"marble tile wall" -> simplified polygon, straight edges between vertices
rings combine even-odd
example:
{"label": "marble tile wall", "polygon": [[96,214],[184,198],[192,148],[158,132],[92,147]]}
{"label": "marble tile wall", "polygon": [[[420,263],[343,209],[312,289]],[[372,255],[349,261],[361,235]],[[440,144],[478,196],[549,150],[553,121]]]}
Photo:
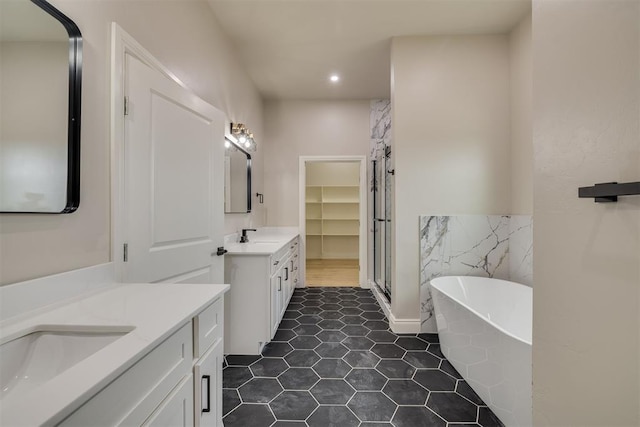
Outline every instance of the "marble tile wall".
{"label": "marble tile wall", "polygon": [[382,99],[380,100],[372,100],[370,105],[371,105],[370,121],[371,127],[371,135],[372,145],[373,145],[379,142],[385,142],[389,144],[391,135],[391,104],[389,99]]}
{"label": "marble tile wall", "polygon": [[482,276],[510,280],[532,286],[532,225],[531,216],[467,215],[469,216],[420,216],[420,276],[421,332],[437,332],[432,300],[428,287],[429,281],[435,277],[451,275]]}
{"label": "marble tile wall", "polygon": [[533,286],[533,225],[531,216],[527,215],[511,215],[510,220],[509,255],[509,277],[511,281]]}
{"label": "marble tile wall", "polygon": [[[381,155],[384,156],[385,145],[389,145],[391,141],[391,105],[390,100],[384,99],[379,100],[371,100],[370,105],[370,126],[371,128],[369,161],[376,159]],[[369,174],[370,192],[372,192],[374,187],[372,168],[369,168]]]}

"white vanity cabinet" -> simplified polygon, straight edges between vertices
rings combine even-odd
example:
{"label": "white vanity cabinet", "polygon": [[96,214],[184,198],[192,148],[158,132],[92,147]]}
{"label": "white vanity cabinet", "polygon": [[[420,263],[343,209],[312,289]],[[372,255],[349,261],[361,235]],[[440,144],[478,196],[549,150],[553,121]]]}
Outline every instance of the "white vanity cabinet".
{"label": "white vanity cabinet", "polygon": [[222,427],[222,374],[223,360],[224,302],[222,298],[217,300],[194,318],[194,427],[207,426]]}
{"label": "white vanity cabinet", "polygon": [[184,323],[180,328],[61,422],[59,426],[119,425],[124,426],[165,426],[178,427],[205,426],[222,427],[222,384],[224,297],[221,296],[206,308]]}
{"label": "white vanity cabinet", "polygon": [[272,339],[278,327],[295,288],[298,283],[299,240],[297,236],[292,239],[288,239],[269,252],[252,252],[251,243],[245,244],[242,253],[230,251],[225,257],[225,282],[230,284],[230,289],[225,298],[225,354],[260,354],[262,347]]}
{"label": "white vanity cabinet", "polygon": [[[283,283],[283,279],[280,268],[275,275],[271,276],[270,281],[270,292],[269,297],[270,301],[269,324],[269,339],[273,338],[274,335],[278,328],[283,311],[282,307],[284,303],[283,298],[284,293],[282,289]],[[235,354],[234,352],[229,354]]]}

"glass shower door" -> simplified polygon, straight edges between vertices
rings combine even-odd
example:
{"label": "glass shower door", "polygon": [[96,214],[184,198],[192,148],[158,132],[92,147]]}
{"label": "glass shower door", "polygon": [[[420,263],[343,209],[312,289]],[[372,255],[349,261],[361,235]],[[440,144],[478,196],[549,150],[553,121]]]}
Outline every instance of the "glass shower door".
{"label": "glass shower door", "polygon": [[391,229],[392,211],[392,204],[391,193],[392,189],[391,180],[391,175],[394,174],[391,163],[391,147],[386,145],[385,150],[384,175],[384,220],[385,229],[384,236],[385,260],[384,264],[385,276],[383,291],[389,300],[391,299],[391,285],[392,281],[391,276],[391,254],[392,244],[391,239],[392,233]]}
{"label": "glass shower door", "polygon": [[373,209],[374,269],[374,282],[381,290],[390,302],[391,294],[391,194],[389,167],[390,148],[386,147],[385,151],[378,156],[373,162]]}

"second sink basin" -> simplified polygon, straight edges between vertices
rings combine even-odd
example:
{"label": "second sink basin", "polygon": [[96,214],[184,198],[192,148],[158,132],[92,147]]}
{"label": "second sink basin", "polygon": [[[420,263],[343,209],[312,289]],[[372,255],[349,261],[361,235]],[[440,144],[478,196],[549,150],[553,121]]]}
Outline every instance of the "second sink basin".
{"label": "second sink basin", "polygon": [[90,328],[84,327],[73,330],[66,326],[48,326],[35,331],[30,331],[19,337],[0,345],[0,400],[18,391],[24,392],[35,388],[65,371],[131,331],[133,327],[109,327],[108,331],[103,328]]}

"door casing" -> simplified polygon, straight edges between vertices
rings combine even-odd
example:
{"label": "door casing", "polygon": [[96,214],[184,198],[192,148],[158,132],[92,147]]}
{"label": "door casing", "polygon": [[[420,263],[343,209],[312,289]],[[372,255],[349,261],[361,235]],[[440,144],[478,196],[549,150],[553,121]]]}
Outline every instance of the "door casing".
{"label": "door casing", "polygon": [[359,165],[360,182],[359,187],[359,268],[359,285],[363,288],[370,288],[367,278],[367,265],[368,244],[367,221],[367,171],[366,156],[299,156],[299,214],[300,256],[302,261],[299,266],[302,287],[306,287],[306,205],[305,201],[306,187],[306,167],[307,163],[316,162],[357,162]]}

